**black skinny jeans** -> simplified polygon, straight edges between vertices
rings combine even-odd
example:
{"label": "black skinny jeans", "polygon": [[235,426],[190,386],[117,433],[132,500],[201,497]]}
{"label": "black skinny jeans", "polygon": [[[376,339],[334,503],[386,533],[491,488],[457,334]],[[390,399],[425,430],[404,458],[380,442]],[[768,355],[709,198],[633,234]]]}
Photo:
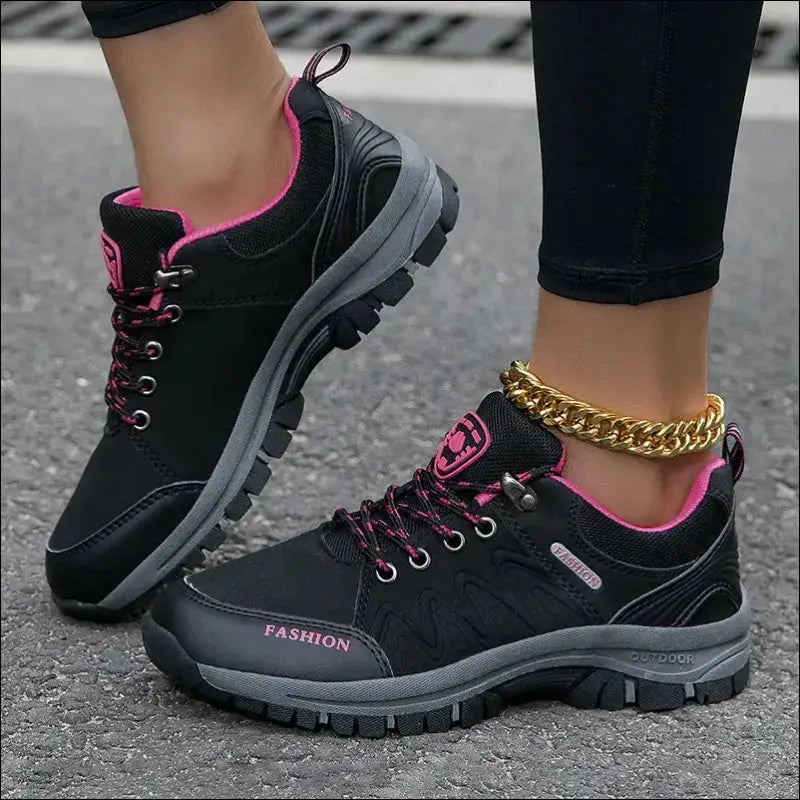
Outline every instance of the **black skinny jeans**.
{"label": "black skinny jeans", "polygon": [[[691,294],[711,288],[718,281],[724,223],[737,133],[762,4],[748,0],[654,0],[615,2],[555,0],[531,3],[536,88],[544,185],[542,242],[539,253],[539,282],[546,290],[568,298],[593,302],[635,304]],[[216,10],[223,2],[111,2],[82,3],[96,37],[125,36]]]}

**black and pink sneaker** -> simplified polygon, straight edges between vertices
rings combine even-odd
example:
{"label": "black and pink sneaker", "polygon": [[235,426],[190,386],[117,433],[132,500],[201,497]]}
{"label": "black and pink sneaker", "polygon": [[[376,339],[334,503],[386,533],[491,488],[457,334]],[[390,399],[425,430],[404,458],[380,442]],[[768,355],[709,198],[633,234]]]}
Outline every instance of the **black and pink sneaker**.
{"label": "black and pink sneaker", "polygon": [[[240,519],[270,476],[269,462],[282,456],[303,412],[302,385],[314,366],[335,347],[351,348],[378,323],[382,305],[396,305],[410,289],[416,264],[431,265],[458,217],[456,184],[409,138],[392,135],[320,91],[316,72],[323,50],[293,83],[285,101],[285,113],[295,137],[295,165],[284,191],[268,206],[228,224],[196,231],[181,212],[141,207],[138,188],[112,194],[101,203],[103,253],[110,277],[115,339],[106,393],[108,412],[105,432],[47,546],[47,575],[56,604],[68,614],[102,620],[123,617],[147,604],[152,590],[186,566],[195,566],[225,538],[221,522]],[[350,47],[342,46],[343,57],[331,73],[344,66]]]}
{"label": "black and pink sneaker", "polygon": [[153,663],[177,682],[212,700],[273,721],[313,729],[327,725],[339,734],[378,737],[391,730],[404,734],[446,730],[456,724],[466,727],[499,713],[507,704],[535,697],[557,698],[582,708],[662,710],[729,699],[748,682],[750,610],[739,579],[733,488],[744,464],[739,431],[730,427],[722,455],[699,475],[680,515],[668,525],[645,530],[625,524],[561,476],[565,458],[560,441],[496,392],[452,428],[427,468],[418,470],[406,485],[390,487],[380,502],[365,501],[356,512],[337,511],[331,522],[291,540],[175,583],[157,600],[143,624],[144,644]]}

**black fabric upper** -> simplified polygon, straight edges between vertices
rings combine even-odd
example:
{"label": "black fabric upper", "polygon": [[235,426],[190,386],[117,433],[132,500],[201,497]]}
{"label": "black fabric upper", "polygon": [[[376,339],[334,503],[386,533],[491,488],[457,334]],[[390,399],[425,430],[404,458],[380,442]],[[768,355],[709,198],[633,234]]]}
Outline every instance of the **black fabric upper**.
{"label": "black fabric upper", "polygon": [[126,189],[109,194],[101,200],[99,212],[103,231],[118,245],[121,256],[121,274],[123,286],[128,289],[152,286],[154,273],[161,268],[161,254],[165,252],[186,233],[183,220],[179,214],[173,211],[152,209],[138,205],[138,191],[136,197],[136,204],[124,204],[116,201],[121,197],[136,190]]}
{"label": "black fabric upper", "polygon": [[[550,472],[529,482],[539,501],[533,511],[520,511],[502,490],[475,512],[497,522],[496,535],[481,540],[471,524],[458,514],[444,514],[444,524],[463,533],[467,543],[457,552],[448,552],[441,538],[428,526],[413,526],[413,543],[432,557],[427,569],[414,569],[403,551],[388,545],[383,555],[397,568],[397,580],[381,583],[373,562],[360,551],[355,533],[330,523],[297,538],[192,577],[182,594],[198,592],[216,603],[213,619],[201,616],[193,607],[191,624],[177,611],[163,611],[172,601],[165,599],[156,607],[183,631],[191,627],[195,658],[231,663],[214,641],[226,628],[226,614],[281,615],[351,628],[367,635],[387,658],[394,675],[426,671],[515,640],[570,626],[629,622],[646,625],[684,625],[720,619],[735,612],[741,601],[730,467],[723,463],[713,472],[706,492],[686,519],[668,529],[652,532],[629,527],[604,515],[557,477],[562,447],[552,435],[495,392],[484,400],[477,412],[490,432],[491,444],[481,457],[448,482],[496,485],[503,471],[520,475],[544,464]],[[576,557],[598,577],[599,583],[584,580],[557,556],[558,552]],[[258,671],[269,672],[270,646],[260,639],[257,644],[243,640],[236,648],[258,647],[263,657]],[[350,679],[364,678],[362,661],[353,662]],[[643,599],[650,592],[665,599],[660,605]],[[325,653],[315,650],[316,670]],[[194,629],[199,625],[209,626],[203,635]]]}
{"label": "black fabric upper", "polygon": [[[461,482],[490,486],[498,483],[502,473],[523,474],[537,468],[548,467],[555,468],[562,456],[562,444],[542,426],[532,425],[524,412],[506,401],[500,392],[493,392],[485,397],[476,412],[486,425],[491,437],[488,448],[478,460],[468,465],[454,477],[454,483]],[[338,559],[348,562],[359,558],[358,541],[346,526],[332,525],[325,528],[324,539],[327,549]],[[417,520],[407,519],[406,528],[413,538],[425,531],[425,524]],[[412,493],[406,492],[399,496],[412,507],[420,507]],[[386,541],[385,545],[392,547],[392,542]]]}
{"label": "black fabric upper", "polygon": [[[101,202],[105,252],[125,289],[155,288],[155,271],[190,266],[197,280],[181,287],[164,289],[159,308],[177,304],[183,313],[175,324],[125,329],[143,347],[151,340],[161,345],[164,353],[156,360],[130,358],[126,363],[134,380],[146,375],[155,379],[158,388],[150,395],[122,391],[128,416],[141,409],[151,416],[149,428],[137,432],[112,411],[108,415],[106,430],[52,536],[47,555],[51,580],[69,595],[99,601],[106,593],[91,576],[87,589],[79,566],[89,558],[63,552],[84,542],[83,553],[98,532],[111,532],[110,542],[119,540],[119,563],[108,569],[127,574],[139,564],[122,538],[138,536],[135,523],[120,527],[118,518],[158,488],[185,482],[202,483],[211,475],[227,440],[251,381],[290,310],[337,253],[352,244],[369,212],[387,200],[394,183],[381,182],[366,194],[360,189],[369,172],[370,158],[341,133],[345,118],[342,108],[309,82],[298,80],[289,95],[289,104],[299,124],[301,145],[296,175],[285,193],[272,207],[230,228],[179,243],[190,224],[179,212],[140,207],[136,191],[114,192]],[[155,545],[172,532],[172,513],[162,513],[162,523],[153,523],[151,508],[149,522],[159,528],[144,538]],[[348,110],[346,122],[359,122],[363,136],[373,136],[367,120]],[[108,559],[115,560],[113,549],[106,543]],[[382,159],[382,150],[376,149],[373,157]],[[60,569],[69,575],[53,578]]]}
{"label": "black fabric upper", "polygon": [[703,555],[711,545],[724,524],[730,511],[732,490],[730,470],[717,470],[711,475],[707,496],[700,502],[693,516],[675,525],[664,538],[658,532],[648,535],[622,529],[623,535],[618,524],[588,503],[574,501],[572,514],[575,521],[576,535],[580,536],[589,549],[595,549],[619,561],[652,568],[668,568],[690,563]]}
{"label": "black fabric upper", "polygon": [[[278,546],[264,549],[191,576],[190,583],[203,593],[231,606],[255,609],[267,609],[276,614],[299,616],[345,624],[352,622],[361,564],[346,564],[334,561],[323,547],[319,529],[302,534]],[[302,605],[298,606],[298,598],[302,598]]]}
{"label": "black fabric upper", "polygon": [[[158,341],[164,349],[159,360],[133,362],[136,375],[149,375],[157,380],[157,389],[151,396],[126,395],[129,410],[143,409],[151,415],[152,425],[140,433],[110,417],[109,424],[53,536],[61,548],[80,541],[157,486],[180,480],[205,480],[211,473],[239,411],[239,405],[256,370],[291,307],[311,283],[311,264],[333,165],[332,147],[321,153],[329,162],[319,160],[313,149],[320,139],[319,126],[325,124],[312,115],[312,130],[307,134],[301,120],[302,148],[297,178],[281,201],[266,214],[258,216],[235,229],[191,242],[175,253],[174,264],[189,264],[199,276],[194,284],[165,292],[163,304],[177,303],[184,312],[178,324],[141,330],[140,339]],[[120,247],[123,283],[129,288],[153,284],[154,274],[171,246],[185,234],[179,214],[117,203],[118,191],[101,201],[103,229]],[[248,257],[240,256],[227,242],[231,236],[238,245],[251,241]]]}

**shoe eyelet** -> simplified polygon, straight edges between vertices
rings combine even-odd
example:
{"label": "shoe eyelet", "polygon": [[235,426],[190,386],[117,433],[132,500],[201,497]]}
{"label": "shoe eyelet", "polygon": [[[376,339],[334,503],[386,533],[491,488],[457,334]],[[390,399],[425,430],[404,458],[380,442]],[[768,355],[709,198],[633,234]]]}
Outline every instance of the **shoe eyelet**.
{"label": "shoe eyelet", "polygon": [[138,431],[142,431],[148,428],[151,423],[151,418],[149,412],[142,410],[136,410],[132,416],[139,421],[132,426]]}
{"label": "shoe eyelet", "polygon": [[180,320],[182,316],[183,312],[181,307],[175,304],[169,304],[163,308],[164,313],[169,313],[171,317],[170,324],[174,324]]}
{"label": "shoe eyelet", "polygon": [[148,375],[144,375],[139,378],[137,384],[139,393],[143,395],[151,395],[157,387],[157,383],[156,379]]}
{"label": "shoe eyelet", "polygon": [[419,562],[415,561],[412,556],[409,555],[408,560],[412,568],[419,570],[423,570],[427,569],[431,562],[431,555],[423,548],[416,548],[417,552],[422,556],[422,560]]}
{"label": "shoe eyelet", "polygon": [[451,530],[449,537],[443,539],[444,545],[447,550],[451,552],[457,552],[463,548],[466,542],[465,536],[459,531],[455,530]]}
{"label": "shoe eyelet", "polygon": [[[483,539],[491,538],[497,531],[497,524],[491,517],[481,517],[480,523],[474,526],[474,531],[477,536]],[[488,530],[478,527],[481,523],[485,523],[488,527]]]}
{"label": "shoe eyelet", "polygon": [[148,359],[154,361],[160,359],[163,354],[163,346],[159,342],[155,341],[149,341],[146,345],[145,349],[149,355],[148,354]]}
{"label": "shoe eyelet", "polygon": [[388,571],[388,575],[384,574],[380,568],[375,568],[375,573],[379,581],[386,584],[394,582],[397,578],[398,574],[397,568],[390,562],[385,562]]}

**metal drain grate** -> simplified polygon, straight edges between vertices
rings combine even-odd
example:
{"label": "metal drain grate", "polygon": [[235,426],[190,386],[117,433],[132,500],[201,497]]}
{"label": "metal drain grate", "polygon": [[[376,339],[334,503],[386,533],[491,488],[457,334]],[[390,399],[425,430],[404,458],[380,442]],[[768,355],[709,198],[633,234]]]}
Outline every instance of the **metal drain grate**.
{"label": "metal drain grate", "polygon": [[[519,17],[477,16],[461,14],[407,13],[378,9],[351,10],[351,8],[319,7],[303,2],[260,2],[259,7],[274,43],[281,48],[314,49],[338,40],[347,40],[359,52],[449,58],[485,58],[529,61],[531,57],[531,25],[529,19]],[[90,31],[77,2],[60,1],[3,0],[0,4],[0,32],[3,38],[48,38],[77,39],[90,37]],[[798,69],[798,27],[763,22],[757,41],[754,66],[761,69]]]}

